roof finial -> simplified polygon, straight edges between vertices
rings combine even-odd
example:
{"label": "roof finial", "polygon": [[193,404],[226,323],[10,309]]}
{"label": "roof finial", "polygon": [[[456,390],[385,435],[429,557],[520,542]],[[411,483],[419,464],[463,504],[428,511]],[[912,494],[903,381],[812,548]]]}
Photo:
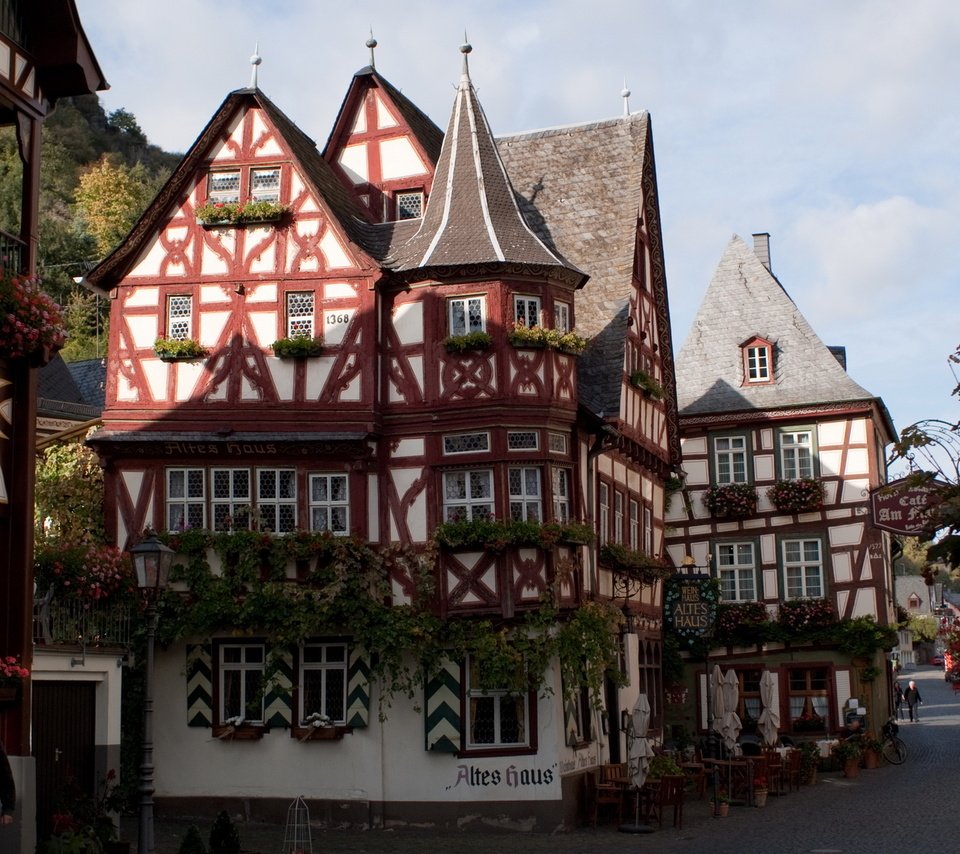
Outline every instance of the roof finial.
{"label": "roof finial", "polygon": [[629,102],[629,98],[632,92],[627,88],[626,80],[624,77],[624,84],[623,88],[621,92],[621,96],[624,102],[624,116],[630,116]]}
{"label": "roof finial", "polygon": [[466,30],[464,31],[464,42],[460,47],[460,51],[463,55],[463,59],[462,76],[469,79],[468,54],[472,51],[472,47],[468,42]]}
{"label": "roof finial", "polygon": [[370,64],[371,68],[375,69],[375,49],[378,44],[377,40],[373,36],[371,25],[370,32],[370,37],[365,44],[370,50]]}
{"label": "roof finial", "polygon": [[258,51],[259,45],[256,41],[254,53],[250,58],[250,63],[252,67],[250,83],[250,88],[254,89],[258,88],[258,67],[261,63],[262,59]]}

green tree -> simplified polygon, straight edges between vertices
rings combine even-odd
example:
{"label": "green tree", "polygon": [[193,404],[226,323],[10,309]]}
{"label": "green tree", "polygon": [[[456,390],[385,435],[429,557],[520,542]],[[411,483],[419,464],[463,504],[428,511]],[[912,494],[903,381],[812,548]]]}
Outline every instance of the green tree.
{"label": "green tree", "polygon": [[105,543],[102,505],[103,497],[103,473],[97,455],[81,441],[54,444],[39,454],[36,471],[35,510],[36,542],[38,546],[82,542]]}
{"label": "green tree", "polygon": [[939,622],[937,618],[929,615],[912,615],[909,619],[907,627],[913,634],[916,641],[929,642],[931,643],[935,641],[939,626]]}
{"label": "green tree", "polygon": [[98,253],[104,257],[124,238],[147,205],[152,195],[150,179],[142,166],[128,167],[109,156],[103,156],[99,162],[81,175],[75,195],[79,211],[89,231],[94,237]]}

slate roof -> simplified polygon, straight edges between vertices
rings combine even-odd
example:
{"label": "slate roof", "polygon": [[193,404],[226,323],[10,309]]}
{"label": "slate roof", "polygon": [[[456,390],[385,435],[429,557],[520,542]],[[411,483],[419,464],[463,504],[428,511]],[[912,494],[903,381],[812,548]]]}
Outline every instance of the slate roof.
{"label": "slate roof", "polygon": [[471,81],[464,52],[464,63],[453,108],[433,180],[433,189],[417,233],[402,246],[397,246],[386,260],[387,266],[396,273],[443,271],[470,265],[505,265],[515,272],[521,267],[533,267],[537,273],[554,268],[553,275],[572,274],[578,285],[587,277],[567,262],[555,248],[551,248],[535,234],[522,215],[514,191]]}
{"label": "slate roof", "polygon": [[101,358],[68,363],[67,366],[85,403],[102,411],[105,406],[105,390],[106,368],[105,359]]}
{"label": "slate roof", "polygon": [[57,355],[41,369],[38,380],[37,404],[38,414],[47,416],[72,418],[80,420],[88,420],[98,417],[102,410],[102,396],[100,406],[93,405],[82,394],[68,365]]}
{"label": "slate roof", "polygon": [[[499,149],[510,176],[522,197],[521,208],[541,239],[590,275],[590,280],[576,295],[576,325],[579,332],[591,338],[590,348],[577,360],[581,402],[597,414],[619,414],[629,302],[634,287],[632,280],[638,218],[643,216],[652,238],[654,260],[662,265],[662,249],[660,245],[649,113],[643,112],[605,121],[544,130],[498,138]],[[668,386],[672,381],[672,350],[664,281],[658,287],[660,350]],[[648,211],[641,211],[645,175],[649,176]]]}
{"label": "slate roof", "polygon": [[[876,402],[884,412],[882,403],[849,376],[830,349],[821,341],[777,279],[739,236],[734,235],[726,248],[694,320],[690,331],[676,360],[680,417],[708,413],[721,413],[853,402]],[[742,386],[743,372],[741,345],[756,335],[774,343],[774,383]]]}

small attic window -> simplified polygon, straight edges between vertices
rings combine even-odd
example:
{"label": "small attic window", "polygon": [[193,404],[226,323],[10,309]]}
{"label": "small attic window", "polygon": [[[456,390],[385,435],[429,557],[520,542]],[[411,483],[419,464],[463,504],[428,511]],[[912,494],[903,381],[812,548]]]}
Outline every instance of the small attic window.
{"label": "small attic window", "polygon": [[424,201],[424,194],[420,191],[408,191],[404,192],[398,192],[395,196],[396,218],[400,220],[421,218],[423,213]]}
{"label": "small attic window", "polygon": [[250,196],[252,200],[257,201],[279,202],[280,196],[280,167],[265,169],[252,169],[250,177]]}
{"label": "small attic window", "polygon": [[744,373],[743,385],[772,383],[774,378],[773,353],[773,343],[765,339],[755,337],[741,344]]}
{"label": "small attic window", "polygon": [[207,194],[211,203],[220,203],[225,204],[239,202],[240,188],[240,173],[238,169],[231,171],[214,171],[209,173]]}

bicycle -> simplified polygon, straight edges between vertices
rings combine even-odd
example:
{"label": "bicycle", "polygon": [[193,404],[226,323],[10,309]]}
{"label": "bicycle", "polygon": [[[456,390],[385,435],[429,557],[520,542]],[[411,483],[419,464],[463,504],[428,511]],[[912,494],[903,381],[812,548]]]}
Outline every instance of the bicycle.
{"label": "bicycle", "polygon": [[882,729],[882,754],[885,759],[892,764],[899,765],[903,763],[907,756],[907,750],[906,745],[902,739],[898,736],[899,726],[892,716],[884,725]]}

